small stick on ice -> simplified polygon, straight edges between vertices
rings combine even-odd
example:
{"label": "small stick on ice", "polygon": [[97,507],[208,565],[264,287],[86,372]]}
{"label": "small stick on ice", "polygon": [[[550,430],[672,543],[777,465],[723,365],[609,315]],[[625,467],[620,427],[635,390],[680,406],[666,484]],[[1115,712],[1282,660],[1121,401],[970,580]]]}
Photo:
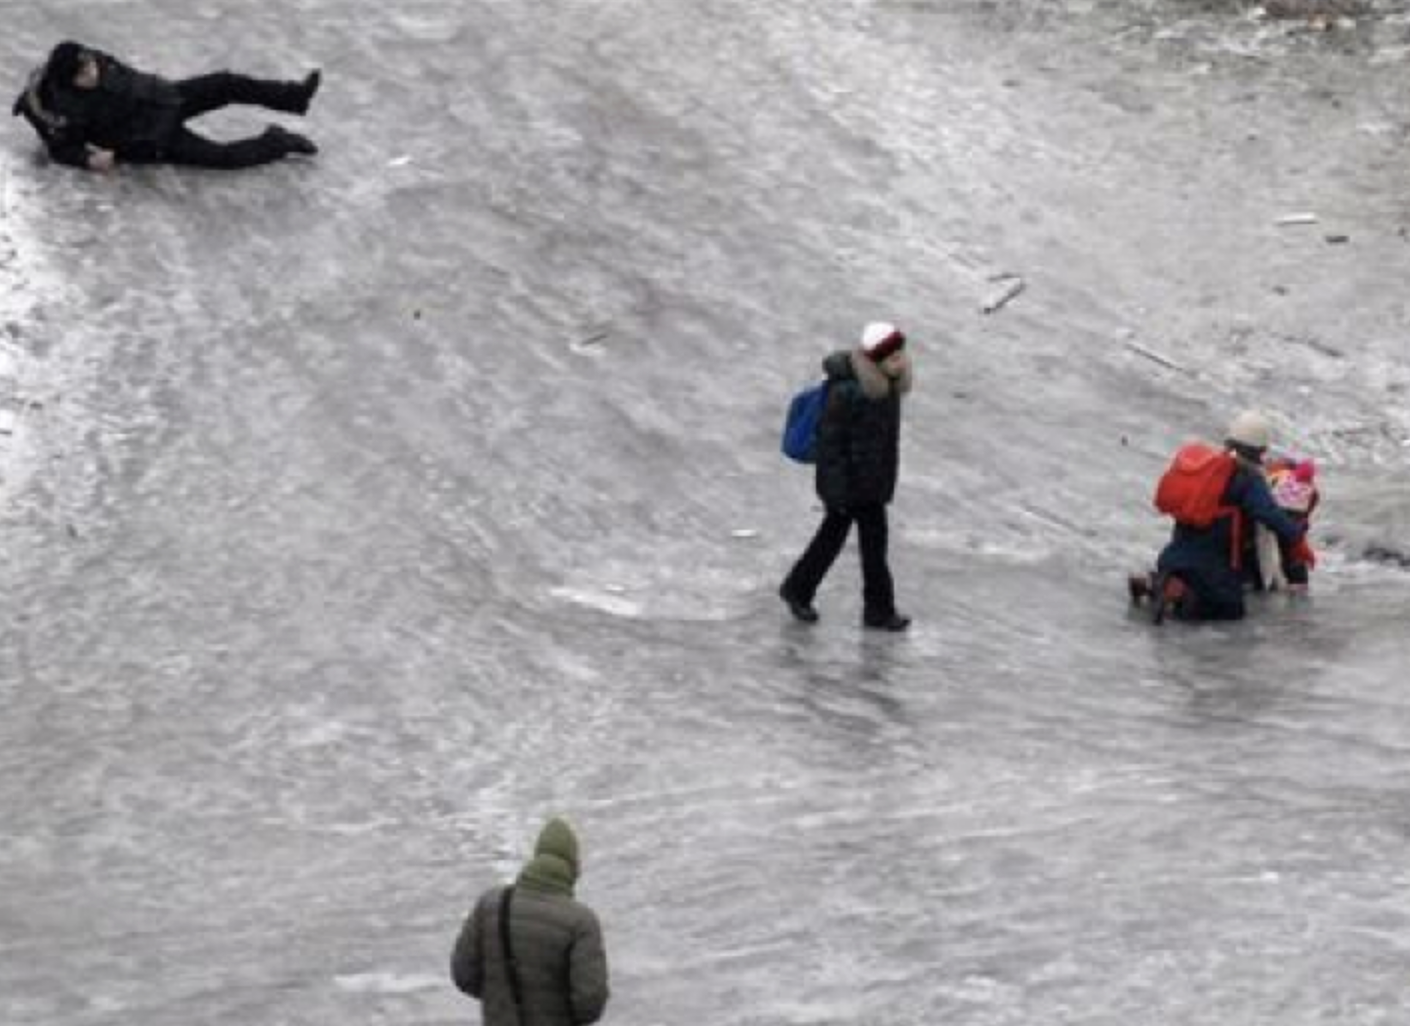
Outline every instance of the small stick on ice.
{"label": "small stick on ice", "polygon": [[1186,369],[1181,365],[1170,359],[1133,341],[1128,340],[1124,344],[1130,350],[1150,360],[1170,369],[1180,372],[1185,373]]}
{"label": "small stick on ice", "polygon": [[1277,226],[1289,226],[1314,224],[1318,223],[1318,218],[1316,214],[1311,212],[1299,212],[1284,215],[1278,218],[1276,222]]}
{"label": "small stick on ice", "polygon": [[1006,281],[1002,288],[987,299],[981,306],[981,313],[990,314],[996,312],[1021,293],[1025,289],[1026,283],[1021,277],[1014,276]]}
{"label": "small stick on ice", "polygon": [[590,351],[599,346],[610,336],[610,332],[605,330],[593,334],[570,344],[570,349],[576,352],[583,352]]}

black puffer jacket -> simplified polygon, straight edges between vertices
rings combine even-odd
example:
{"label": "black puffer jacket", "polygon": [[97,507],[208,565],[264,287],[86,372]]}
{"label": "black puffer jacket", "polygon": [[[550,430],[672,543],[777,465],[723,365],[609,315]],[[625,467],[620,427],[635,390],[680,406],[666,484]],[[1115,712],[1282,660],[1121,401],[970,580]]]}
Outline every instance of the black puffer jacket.
{"label": "black puffer jacket", "polygon": [[830,383],[828,401],[818,429],[815,484],[819,499],[830,509],[889,503],[893,499],[898,476],[901,397],[910,387],[909,365],[902,376],[891,380],[861,351],[838,351],[823,360],[823,370]]}
{"label": "black puffer jacket", "polygon": [[51,76],[35,75],[15,103],[13,113],[24,116],[40,135],[54,161],[80,167],[87,166],[89,144],[116,152],[119,157],[158,157],[180,123],[180,94],[174,85],[164,78],[134,70],[111,56],[92,50],[101,69],[97,87],[88,91],[69,84],[53,81]]}

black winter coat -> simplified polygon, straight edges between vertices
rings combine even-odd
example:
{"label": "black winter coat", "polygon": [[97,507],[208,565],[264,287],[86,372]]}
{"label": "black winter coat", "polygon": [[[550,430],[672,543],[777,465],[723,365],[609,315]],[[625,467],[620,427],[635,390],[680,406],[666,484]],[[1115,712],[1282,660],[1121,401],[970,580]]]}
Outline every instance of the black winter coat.
{"label": "black winter coat", "polygon": [[[864,390],[853,361],[867,358],[841,350],[823,359],[823,370],[829,382],[828,399],[817,432],[815,484],[820,501],[830,509],[891,503],[898,478],[901,405],[901,391],[895,382],[886,381],[884,393],[875,397]],[[884,379],[879,369],[866,368],[877,376],[872,385]]]}
{"label": "black winter coat", "polygon": [[[1196,592],[1198,615],[1203,618],[1238,619],[1244,615],[1244,573],[1233,564],[1233,516],[1225,516],[1203,529],[1176,523],[1170,541],[1158,557],[1157,568],[1164,573],[1175,573]],[[1240,463],[1231,477],[1221,500],[1222,505],[1237,507],[1242,511],[1242,539],[1247,542],[1257,521],[1274,531],[1285,545],[1295,544],[1305,533],[1306,525],[1295,520],[1277,505],[1261,471]]]}
{"label": "black winter coat", "polygon": [[69,84],[43,79],[31,84],[15,103],[14,113],[24,115],[40,136],[55,162],[86,168],[90,145],[116,152],[119,157],[157,158],[180,124],[181,97],[175,85],[160,76],[139,72],[103,52],[92,51],[99,60],[99,84],[92,90],[79,89]]}

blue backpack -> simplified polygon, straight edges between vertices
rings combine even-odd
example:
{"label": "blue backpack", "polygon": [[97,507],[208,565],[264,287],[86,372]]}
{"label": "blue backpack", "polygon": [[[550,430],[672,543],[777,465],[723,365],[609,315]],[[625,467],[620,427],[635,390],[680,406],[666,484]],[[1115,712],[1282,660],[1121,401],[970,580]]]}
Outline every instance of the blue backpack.
{"label": "blue backpack", "polygon": [[825,380],[804,388],[793,397],[788,408],[782,438],[782,452],[791,459],[801,463],[810,464],[815,462],[818,427],[827,402],[829,383]]}

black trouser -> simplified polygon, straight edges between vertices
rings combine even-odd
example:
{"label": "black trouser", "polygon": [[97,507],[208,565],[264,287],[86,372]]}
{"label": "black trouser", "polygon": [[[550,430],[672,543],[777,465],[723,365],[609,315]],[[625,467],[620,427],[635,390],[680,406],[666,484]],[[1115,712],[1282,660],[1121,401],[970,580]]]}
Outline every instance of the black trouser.
{"label": "black trouser", "polygon": [[1209,621],[1240,620],[1245,617],[1246,610],[1241,594],[1234,600],[1229,600],[1226,595],[1217,593],[1199,575],[1188,572],[1157,572],[1156,589],[1160,589],[1166,577],[1178,577],[1185,585],[1187,590],[1176,607],[1170,609],[1170,615],[1182,621]]}
{"label": "black trouser", "polygon": [[308,106],[303,83],[257,79],[248,76],[222,71],[180,81],[174,84],[181,99],[179,122],[170,138],[152,159],[174,164],[217,169],[237,169],[255,166],[281,159],[288,154],[287,142],[276,135],[267,134],[228,142],[213,141],[191,130],[185,121],[233,104],[252,105],[289,113],[303,114]]}
{"label": "black trouser", "polygon": [[303,114],[307,107],[305,87],[301,82],[258,79],[226,71],[221,71],[176,82],[175,87],[181,98],[180,117],[182,122],[230,105],[251,105],[288,113]]}
{"label": "black trouser", "polygon": [[828,508],[814,537],[785,580],[784,588],[793,599],[810,606],[820,584],[844,546],[853,521],[857,523],[863,580],[864,616],[869,619],[882,620],[895,613],[893,580],[887,564],[888,530],[886,506],[879,504],[845,508]]}

